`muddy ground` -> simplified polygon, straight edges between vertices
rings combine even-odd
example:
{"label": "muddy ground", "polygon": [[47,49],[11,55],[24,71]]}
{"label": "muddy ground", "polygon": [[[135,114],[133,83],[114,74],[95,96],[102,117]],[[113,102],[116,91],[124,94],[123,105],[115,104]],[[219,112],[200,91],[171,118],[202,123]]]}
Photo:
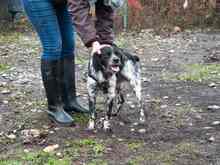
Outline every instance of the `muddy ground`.
{"label": "muddy ground", "polygon": [[[138,124],[138,113],[135,102],[135,98],[131,90],[127,87],[123,89],[127,96],[124,108],[117,117],[113,118],[113,133],[106,133],[101,130],[97,130],[89,133],[86,129],[88,117],[84,115],[74,114],[76,121],[76,127],[60,127],[50,122],[45,112],[46,106],[45,95],[40,76],[40,44],[34,32],[13,32],[0,34],[0,165],[17,164],[39,165],[46,164],[67,164],[80,165],[84,164],[93,165],[103,165],[107,164],[116,165],[220,165],[220,64],[220,32],[205,30],[186,31],[176,34],[155,35],[153,30],[143,30],[139,33],[124,33],[117,36],[117,44],[131,52],[136,53],[141,58],[142,70],[143,99],[146,109],[147,121],[143,124]],[[77,73],[78,95],[86,107],[87,101],[87,96],[85,76],[88,58],[88,52],[79,40],[76,48],[77,64]],[[98,101],[99,116],[104,115],[102,95],[100,93]],[[49,145],[52,151],[45,152]]]}

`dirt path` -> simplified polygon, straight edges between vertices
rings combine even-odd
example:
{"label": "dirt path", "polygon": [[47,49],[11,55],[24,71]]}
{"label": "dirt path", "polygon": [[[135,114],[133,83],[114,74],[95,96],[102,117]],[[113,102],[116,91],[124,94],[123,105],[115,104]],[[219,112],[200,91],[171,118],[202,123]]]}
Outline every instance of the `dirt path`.
{"label": "dirt path", "polygon": [[[142,64],[143,86],[143,96],[146,106],[147,122],[142,125],[137,123],[138,115],[133,94],[125,88],[127,95],[127,101],[124,109],[119,116],[113,119],[114,129],[112,134],[107,134],[100,130],[93,132],[86,131],[87,116],[74,115],[77,121],[76,127],[62,128],[52,124],[43,111],[46,107],[46,103],[40,75],[39,62],[39,43],[34,33],[13,33],[6,36],[0,34],[0,159],[0,165],[5,164],[71,164],[77,165],[86,164],[136,165],[136,164],[151,165],[220,165],[220,67],[219,63],[220,53],[217,48],[220,44],[220,33],[216,32],[188,31],[167,37],[155,35],[151,30],[143,30],[140,34],[130,33],[123,34],[117,37],[118,45],[140,56]],[[78,93],[83,102],[87,104],[84,74],[87,68],[88,52],[79,41],[77,47],[77,63]],[[47,153],[42,151],[47,146],[58,144],[57,150]],[[101,110],[103,101],[100,96],[98,103]],[[100,116],[104,114],[100,111]]]}

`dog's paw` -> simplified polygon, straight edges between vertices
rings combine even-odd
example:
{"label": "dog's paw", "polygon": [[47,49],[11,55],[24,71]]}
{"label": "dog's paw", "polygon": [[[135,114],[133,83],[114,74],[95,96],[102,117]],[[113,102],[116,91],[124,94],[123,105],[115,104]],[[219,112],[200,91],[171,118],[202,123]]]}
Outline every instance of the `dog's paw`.
{"label": "dog's paw", "polygon": [[95,120],[94,119],[90,119],[88,123],[88,125],[87,129],[90,130],[94,130],[95,128]]}
{"label": "dog's paw", "polygon": [[96,127],[99,129],[103,129],[103,127],[104,123],[103,125],[105,118],[103,117],[99,119],[96,123]]}
{"label": "dog's paw", "polygon": [[110,121],[108,120],[104,120],[103,124],[103,128],[105,132],[111,132],[112,131]]}

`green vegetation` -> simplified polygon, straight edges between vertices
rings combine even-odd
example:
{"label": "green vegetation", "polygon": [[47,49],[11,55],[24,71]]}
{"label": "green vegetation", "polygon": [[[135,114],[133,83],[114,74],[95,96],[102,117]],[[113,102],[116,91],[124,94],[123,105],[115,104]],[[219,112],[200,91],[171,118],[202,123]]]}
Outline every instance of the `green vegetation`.
{"label": "green vegetation", "polygon": [[75,122],[81,124],[79,125],[84,125],[88,123],[89,117],[88,115],[84,114],[74,114],[74,116]]}
{"label": "green vegetation", "polygon": [[86,65],[88,62],[88,60],[80,56],[76,56],[76,64],[81,65]]}
{"label": "green vegetation", "polygon": [[129,142],[128,145],[129,150],[134,151],[132,150],[137,150],[143,146],[143,143],[141,142],[135,141],[137,142]]}
{"label": "green vegetation", "polygon": [[51,154],[43,152],[39,152],[37,153],[29,153],[25,155],[22,159],[26,161],[26,162],[30,162],[35,165],[43,165],[41,164],[48,165],[68,165],[70,164],[70,160],[69,158],[65,158],[61,159],[57,158],[54,154]]}
{"label": "green vegetation", "polygon": [[127,164],[130,165],[141,165],[142,163],[140,162],[143,162],[145,158],[143,157],[145,156],[137,156],[139,157],[135,157],[134,159],[129,160]]}
{"label": "green vegetation", "polygon": [[187,65],[186,68],[186,72],[178,76],[177,77],[178,80],[187,81],[197,81],[199,82],[209,80],[215,81],[213,80],[219,80],[220,78],[220,64],[208,64],[204,65],[200,64],[194,64],[190,65]]}
{"label": "green vegetation", "polygon": [[188,106],[178,107],[176,108],[174,114],[175,112],[175,119],[174,117],[175,126],[178,128],[184,125],[184,122],[186,118],[189,114],[190,113],[194,111],[195,111],[189,104]]}
{"label": "green vegetation", "polygon": [[0,43],[5,43],[3,44],[8,43],[14,43],[14,42],[19,40],[22,36],[22,34],[18,32],[12,32],[8,33],[10,32],[6,32],[4,33],[0,33]]}
{"label": "green vegetation", "polygon": [[104,145],[100,143],[99,143],[93,139],[84,139],[82,140],[81,140],[77,143],[81,146],[84,147],[88,147],[92,150],[95,155],[95,156],[102,155],[105,149]]}
{"label": "green vegetation", "polygon": [[124,36],[123,38],[123,34],[118,36],[116,41],[115,44],[119,47],[123,48],[127,46],[128,44],[128,42]]}
{"label": "green vegetation", "polygon": [[137,156],[137,157],[130,160],[128,162],[129,165],[139,165],[144,164],[144,161],[147,164],[158,164],[169,165],[173,165],[177,164],[177,159],[183,157],[185,158],[186,157],[189,159],[193,160],[197,160],[199,151],[197,147],[193,144],[189,143],[181,143],[168,150],[164,151],[146,151],[144,155]]}
{"label": "green vegetation", "polygon": [[70,165],[71,163],[70,159],[67,157],[65,157],[61,159],[56,156],[55,155],[51,153],[39,152],[32,152],[28,153],[25,153],[21,155],[23,156],[18,156],[17,158],[10,160],[10,158],[6,160],[0,160],[0,165],[21,165],[25,164],[36,165]]}
{"label": "green vegetation", "polygon": [[95,158],[102,156],[105,150],[105,148],[104,144],[100,143],[93,139],[82,139],[80,140],[69,141],[67,143],[66,141],[65,154],[70,156],[74,159],[77,159],[83,157],[83,156]]}
{"label": "green vegetation", "polygon": [[9,65],[5,64],[0,64],[0,73],[5,71],[9,69],[11,67]]}
{"label": "green vegetation", "polygon": [[187,81],[196,82],[211,81],[215,81],[220,80],[220,64],[189,64],[191,65],[186,65],[184,68],[185,71],[182,73],[177,73],[179,74],[173,73],[162,73],[162,76],[164,80],[174,80]]}

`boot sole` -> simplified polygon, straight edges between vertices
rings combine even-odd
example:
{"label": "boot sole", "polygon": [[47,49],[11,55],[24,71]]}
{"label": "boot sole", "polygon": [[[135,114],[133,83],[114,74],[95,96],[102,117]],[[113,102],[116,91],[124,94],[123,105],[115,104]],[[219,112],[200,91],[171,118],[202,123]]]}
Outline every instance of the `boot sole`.
{"label": "boot sole", "polygon": [[48,116],[48,117],[50,120],[51,121],[57,125],[64,127],[76,126],[75,125],[75,123],[74,122],[70,123],[62,123],[56,120],[53,116],[49,115]]}

